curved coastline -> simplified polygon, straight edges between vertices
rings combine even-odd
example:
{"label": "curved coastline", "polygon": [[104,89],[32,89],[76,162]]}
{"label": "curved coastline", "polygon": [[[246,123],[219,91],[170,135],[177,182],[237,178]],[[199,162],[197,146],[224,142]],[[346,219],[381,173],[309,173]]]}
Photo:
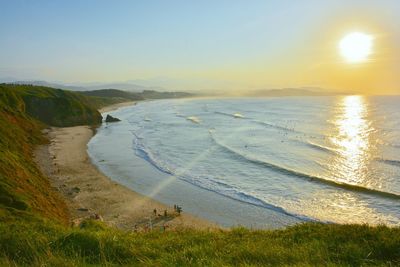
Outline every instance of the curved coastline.
{"label": "curved coastline", "polygon": [[[98,169],[112,180],[134,191],[152,198],[167,205],[171,206],[177,203],[182,206],[184,210],[193,215],[214,222],[223,227],[242,226],[253,228],[278,228],[283,227],[301,222],[308,221],[308,219],[298,217],[274,208],[268,208],[264,205],[255,205],[226,196],[214,192],[177,178],[156,168],[149,162],[137,155],[131,150],[125,148],[131,146],[131,132],[123,127],[127,125],[123,121],[115,124],[104,125],[98,129],[98,133],[91,139],[88,145],[88,153],[92,162]],[[108,110],[103,113],[109,112],[118,117],[118,110]],[[131,164],[119,164],[128,157]],[[111,140],[119,140],[115,143]]]}

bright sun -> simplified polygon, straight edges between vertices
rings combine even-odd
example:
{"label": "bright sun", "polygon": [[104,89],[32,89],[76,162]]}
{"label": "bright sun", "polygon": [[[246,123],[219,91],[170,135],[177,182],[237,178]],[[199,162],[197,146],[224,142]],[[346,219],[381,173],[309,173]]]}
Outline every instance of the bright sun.
{"label": "bright sun", "polygon": [[340,41],[339,46],[340,51],[341,55],[345,58],[347,62],[352,63],[357,63],[362,62],[367,60],[368,56],[372,53],[373,41],[373,37],[364,33],[359,32],[355,32],[347,35]]}

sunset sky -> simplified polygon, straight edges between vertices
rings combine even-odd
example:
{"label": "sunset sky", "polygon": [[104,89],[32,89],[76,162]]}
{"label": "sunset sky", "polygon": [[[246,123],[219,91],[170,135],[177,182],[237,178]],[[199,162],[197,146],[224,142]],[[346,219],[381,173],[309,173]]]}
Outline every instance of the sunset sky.
{"label": "sunset sky", "polygon": [[[396,0],[357,0],[245,1],[99,1],[92,0],[74,1],[12,1],[0,0],[0,78],[11,77],[21,80],[43,80],[67,83],[139,81],[145,84],[181,90],[204,90],[218,89],[235,91],[270,88],[311,86],[344,91],[355,91],[365,93],[400,93],[400,1]],[[364,62],[348,63],[339,52],[339,43],[343,37],[352,32],[362,32],[373,37],[372,52]]]}

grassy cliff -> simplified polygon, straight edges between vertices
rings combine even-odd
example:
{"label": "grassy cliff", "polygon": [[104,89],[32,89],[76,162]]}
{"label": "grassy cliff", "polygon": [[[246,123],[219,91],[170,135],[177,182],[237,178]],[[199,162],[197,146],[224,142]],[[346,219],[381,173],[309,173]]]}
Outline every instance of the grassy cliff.
{"label": "grassy cliff", "polygon": [[96,107],[90,99],[80,94],[74,92],[44,87],[25,85],[0,85],[0,90],[7,91],[11,91],[24,101],[26,113],[32,117],[37,119],[49,125],[62,127],[66,126],[83,125],[93,125],[101,123],[102,118]]}
{"label": "grassy cliff", "polygon": [[33,161],[32,157],[34,146],[47,141],[40,132],[46,125],[55,126],[92,125],[99,124],[102,118],[99,112],[93,107],[90,99],[75,93],[51,88],[25,85],[10,85],[0,84],[0,211],[7,209],[9,213],[30,213],[52,218],[65,223],[68,218],[67,209],[62,199],[51,187],[47,178],[42,175]]}
{"label": "grassy cliff", "polygon": [[121,102],[126,101],[135,101],[157,99],[166,99],[181,98],[193,97],[197,96],[191,93],[181,92],[162,92],[151,90],[145,90],[141,92],[131,92],[114,89],[99,89],[101,90],[85,91],[79,92],[79,93],[90,97],[102,103],[108,104]]}
{"label": "grassy cliff", "polygon": [[112,266],[241,266],[289,265],[304,266],[391,266],[400,265],[400,228],[374,227],[363,225],[305,224],[280,230],[262,231],[249,230],[240,228],[229,231],[208,231],[185,230],[166,232],[157,229],[148,233],[123,232],[94,221],[86,221],[79,227],[70,227],[66,225],[68,218],[65,204],[56,191],[52,189],[46,177],[41,174],[31,157],[35,145],[46,142],[40,131],[47,125],[66,125],[95,124],[99,122],[99,114],[95,112],[93,99],[65,91],[42,87],[0,85],[0,266],[95,266],[99,265]]}

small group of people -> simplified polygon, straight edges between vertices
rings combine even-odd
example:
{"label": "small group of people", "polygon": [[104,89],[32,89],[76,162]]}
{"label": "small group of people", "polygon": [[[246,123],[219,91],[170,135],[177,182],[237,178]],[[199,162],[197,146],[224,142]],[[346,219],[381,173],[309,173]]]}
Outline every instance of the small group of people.
{"label": "small group of people", "polygon": [[[164,217],[167,217],[168,215],[168,211],[166,210],[165,209],[163,213]],[[157,209],[155,209],[153,210],[154,216],[157,216]],[[158,214],[158,216],[163,216],[160,214]]]}
{"label": "small group of people", "polygon": [[[174,211],[180,215],[182,212],[182,207],[178,205],[175,204],[174,207]],[[153,212],[154,216],[162,216],[162,215],[157,213],[157,209],[154,209]],[[169,211],[165,210],[163,212],[164,217],[167,217],[168,216],[168,212]]]}
{"label": "small group of people", "polygon": [[177,205],[174,205],[174,209],[176,213],[177,212],[179,214],[181,214],[182,210],[182,207]]}

